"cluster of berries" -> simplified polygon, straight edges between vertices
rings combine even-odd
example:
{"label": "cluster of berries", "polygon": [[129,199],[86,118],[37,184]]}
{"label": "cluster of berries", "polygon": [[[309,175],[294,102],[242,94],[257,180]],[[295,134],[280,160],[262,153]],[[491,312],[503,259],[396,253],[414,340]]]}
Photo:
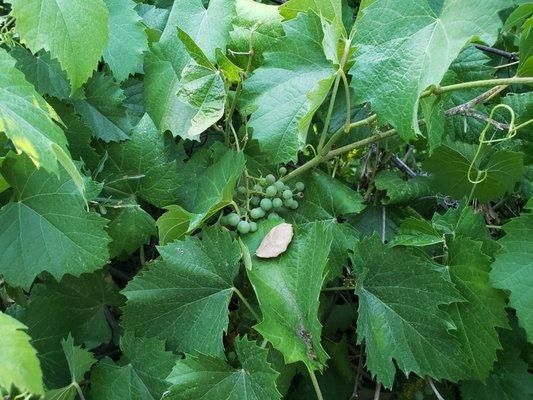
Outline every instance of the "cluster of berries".
{"label": "cluster of berries", "polygon": [[[303,182],[297,182],[293,188],[284,183],[281,179],[277,179],[272,173],[264,177],[259,179],[258,183],[254,185],[251,189],[241,186],[237,188],[238,196],[239,201],[242,205],[241,209],[250,210],[241,215],[235,212],[224,216],[221,221],[224,226],[236,229],[240,234],[245,234],[257,231],[257,221],[263,218],[273,219],[279,217],[278,213],[290,210],[295,210],[299,207],[298,199],[303,198],[303,193],[305,186]],[[288,172],[284,166],[279,169],[280,178]]]}

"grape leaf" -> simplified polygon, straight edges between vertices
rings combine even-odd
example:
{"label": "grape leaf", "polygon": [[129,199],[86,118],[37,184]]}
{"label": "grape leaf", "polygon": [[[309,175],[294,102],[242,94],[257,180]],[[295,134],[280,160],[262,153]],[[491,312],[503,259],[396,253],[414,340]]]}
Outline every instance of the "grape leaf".
{"label": "grape leaf", "polygon": [[456,142],[454,144],[444,145],[436,149],[431,157],[424,162],[424,168],[432,174],[432,185],[436,191],[455,198],[472,197],[484,202],[494,199],[508,191],[512,191],[515,184],[523,177],[523,154],[517,152],[502,150],[488,154],[482,164],[477,160],[471,172],[471,180],[479,179],[478,172],[483,176],[482,171],[487,170],[487,176],[483,181],[475,185],[469,181],[468,176],[469,169],[475,153],[475,146]]}
{"label": "grape leaf", "polygon": [[224,150],[223,155],[217,155],[212,164],[200,162],[191,159],[181,171],[181,185],[178,201],[179,205],[166,206],[167,212],[157,220],[160,243],[165,244],[177,239],[189,232],[196,230],[209,218],[232,202],[233,198],[233,191],[236,183],[243,173],[244,165],[244,157],[242,153],[237,153],[231,150]]}
{"label": "grape leaf", "polygon": [[35,88],[39,93],[49,95],[61,100],[65,100],[69,97],[70,89],[70,85],[67,77],[64,71],[62,71],[58,61],[51,58],[49,53],[45,51],[39,51],[34,55],[28,50],[22,47],[16,47],[11,50],[9,54],[17,60],[16,67],[23,72],[27,80],[34,85]]}
{"label": "grape leaf", "polygon": [[[306,232],[302,232],[295,237],[286,252],[276,259],[260,259],[255,256],[252,257],[252,266],[247,273],[257,297],[263,317],[262,321],[253,328],[260,333],[279,351],[283,354],[286,363],[301,361],[311,370],[322,369],[328,357],[320,342],[322,327],[318,318],[319,297],[323,282],[332,239],[331,234],[326,228],[324,223],[317,222]],[[255,247],[251,242],[247,244],[250,254],[255,254]]]}
{"label": "grape leaf", "polygon": [[239,270],[240,250],[238,244],[232,240],[229,234],[216,228],[207,228],[202,235],[202,241],[195,237],[190,237],[158,248],[161,258],[153,263],[150,268],[134,278],[123,291],[128,300],[124,309],[123,326],[137,335],[165,339],[170,347],[176,351],[190,353],[196,351],[219,356],[223,354],[222,334],[228,327],[228,306],[233,290],[233,281]]}
{"label": "grape leaf", "polygon": [[[533,213],[524,213],[519,217],[512,219],[509,223],[505,224],[503,228],[506,235],[497,242],[502,246],[501,250],[497,253],[496,258],[492,266],[491,277],[491,281],[494,286],[498,288],[510,291],[510,306],[516,309],[518,317],[519,323],[525,330],[529,341],[533,341],[533,315],[531,311],[533,308],[533,295],[531,289],[533,282],[533,259],[532,254],[533,250],[531,244],[533,240]],[[529,209],[531,209],[531,202],[528,202]]]}
{"label": "grape leaf", "polygon": [[381,200],[384,205],[403,203],[408,203],[413,200],[428,196],[432,193],[432,192],[429,186],[429,178],[422,176],[417,176],[411,179],[405,180],[401,179],[396,172],[389,171],[381,171],[376,177],[374,182],[377,189],[385,191],[387,195]]}
{"label": "grape leaf", "polygon": [[125,204],[123,207],[116,210],[110,208],[106,216],[110,221],[107,231],[112,240],[109,247],[111,259],[123,253],[130,255],[144,244],[149,244],[151,236],[156,234],[155,220],[137,204]]}
{"label": "grape leaf", "polygon": [[138,3],[135,8],[137,12],[142,18],[145,25],[150,28],[156,29],[162,32],[166,26],[170,12],[170,10],[165,8],[158,8],[153,5],[149,4]]}
{"label": "grape leaf", "polygon": [[363,240],[355,247],[352,260],[357,280],[355,292],[359,298],[357,339],[359,343],[365,341],[368,368],[385,387],[392,388],[395,372],[393,360],[405,374],[413,372],[420,376],[430,376],[436,379],[444,378],[455,381],[463,377],[466,365],[461,356],[459,343],[448,330],[452,325],[451,319],[438,307],[462,300],[452,283],[446,280],[435,264],[414,255],[402,248],[389,248],[381,243],[376,234],[371,237]]}
{"label": "grape leaf", "polygon": [[14,199],[0,210],[0,225],[4,228],[0,232],[0,269],[9,284],[29,288],[37,275],[44,271],[48,271],[58,280],[66,274],[78,276],[83,273],[94,271],[102,267],[108,260],[108,251],[107,246],[110,240],[104,229],[107,221],[95,213],[86,211],[84,201],[74,183],[64,170],[60,171],[59,178],[42,170],[36,170],[28,157],[9,157],[4,161],[0,170],[3,176],[12,187],[14,192]]}
{"label": "grape leaf", "polygon": [[461,384],[461,394],[465,400],[504,400],[531,399],[533,396],[533,380],[531,375],[528,371],[528,364],[520,358],[520,351],[515,348],[511,347],[499,355],[497,364],[493,372],[484,382],[474,381],[466,381]]}
{"label": "grape leaf", "polygon": [[133,131],[130,140],[124,143],[113,143],[102,146],[101,153],[107,152],[108,158],[103,170],[98,177],[104,180],[111,194],[115,196],[123,196],[127,199],[133,196],[137,196],[159,207],[170,204],[175,201],[179,184],[178,167],[176,162],[170,160],[163,138],[148,115],[145,114]]}
{"label": "grape leaf", "polygon": [[235,369],[224,361],[218,358],[202,354],[187,357],[178,361],[167,379],[172,385],[166,398],[173,400],[201,400],[205,399],[220,400],[269,400],[282,399],[276,387],[276,379],[278,374],[270,365],[267,360],[268,350],[259,347],[252,341],[245,338],[235,340],[235,349],[241,364],[241,368]]}
{"label": "grape leaf", "polygon": [[121,306],[123,299],[116,286],[108,281],[101,271],[76,278],[68,275],[59,283],[49,280],[34,286],[27,306],[21,313],[20,320],[30,327],[28,332],[32,337],[32,343],[37,350],[42,367],[46,386],[55,388],[67,385],[72,382],[72,375],[69,370],[61,342],[65,338],[70,334],[78,344],[85,343],[89,349],[111,340],[111,331],[105,316],[107,306]]}
{"label": "grape leaf", "polygon": [[260,150],[268,156],[271,164],[296,160],[296,155],[305,140],[312,117],[327,95],[333,81],[335,70],[326,57],[321,43],[324,35],[322,21],[313,11],[301,13],[296,18],[283,23],[285,36],[277,39],[264,54],[265,60],[261,67],[255,70],[244,86],[242,112],[251,114],[248,127],[253,129],[253,138],[259,142]]}
{"label": "grape leaf", "polygon": [[203,51],[211,61],[215,61],[215,50],[219,48],[225,50],[229,37],[229,32],[235,11],[235,3],[231,0],[214,0],[210,2],[208,9],[204,8],[201,0],[176,0],[173,5],[168,21],[159,42],[152,45],[151,51],[145,59],[145,96],[146,108],[156,125],[161,131],[170,130],[174,136],[179,136],[190,139],[199,140],[198,135],[191,136],[187,135],[192,119],[196,113],[196,110],[180,100],[176,94],[180,87],[180,81],[183,69],[188,65],[191,59],[182,42],[178,39],[177,28],[184,30]]}
{"label": "grape leaf", "polygon": [[147,36],[144,31],[140,16],[134,11],[135,3],[131,0],[104,0],[107,6],[109,13],[109,41],[103,52],[103,58],[109,66],[118,82],[123,82],[131,73],[138,73],[143,71],[142,66],[144,56],[144,52],[148,50]]}
{"label": "grape leaf", "polygon": [[418,99],[423,90],[432,85],[439,84],[451,64],[465,44],[475,37],[491,45],[496,39],[502,23],[497,11],[509,7],[509,0],[474,0],[466,2],[461,0],[445,0],[434,2],[423,0],[413,0],[406,3],[393,0],[376,0],[363,10],[356,23],[356,32],[354,44],[357,49],[354,64],[350,72],[354,78],[351,83],[358,97],[359,102],[371,102],[381,122],[393,125],[404,140],[413,139],[419,133],[418,120]]}
{"label": "grape leaf", "polygon": [[[239,53],[244,53],[249,52],[251,40],[253,51],[251,68],[254,69],[261,65],[263,60],[263,54],[275,41],[279,37],[283,35],[283,29],[281,24],[282,18],[278,11],[278,6],[259,3],[252,0],[236,0],[236,15],[232,22],[233,29],[230,33],[230,42],[228,46],[232,51]],[[243,69],[247,67],[249,58],[249,54],[232,54],[232,60]]]}
{"label": "grape leaf", "polygon": [[342,22],[342,5],[341,0],[289,0],[281,5],[279,9],[280,14],[286,19],[291,19],[296,17],[298,13],[305,12],[312,10],[318,15],[323,16],[328,22],[337,21]]}
{"label": "grape leaf", "polygon": [[91,398],[95,400],[120,400],[124,399],[139,400],[159,400],[169,385],[165,379],[172,369],[177,357],[170,352],[165,350],[164,342],[154,338],[137,338],[127,332],[120,340],[120,347],[123,354],[121,360],[115,363],[107,357],[93,369],[91,376]]}
{"label": "grape leaf", "polygon": [[419,247],[429,246],[437,244],[445,244],[445,235],[437,229],[431,222],[426,220],[412,217],[409,217],[402,222],[398,229],[397,235],[396,235],[391,243],[392,246],[398,246],[396,245]]}
{"label": "grape leaf", "polygon": [[108,13],[104,0],[93,0],[89,2],[82,0],[61,1],[57,0],[10,0],[13,15],[16,19],[16,28],[20,35],[22,43],[35,53],[42,49],[49,51],[53,58],[57,58],[70,79],[73,92],[82,86],[92,74],[101,58],[104,47],[107,43],[109,34],[108,21]]}
{"label": "grape leaf", "polygon": [[32,85],[26,81],[23,74],[15,68],[15,60],[1,48],[0,51],[0,129],[13,143],[18,153],[26,153],[37,167],[42,167],[48,171],[58,173],[59,169],[58,162],[65,168],[72,177],[79,188],[83,188],[82,178],[72,161],[66,147],[67,142],[63,132],[54,122],[57,118],[56,114],[40,95],[36,92]]}
{"label": "grape leaf", "polygon": [[462,351],[465,355],[468,366],[465,372],[471,379],[483,380],[488,376],[496,359],[496,351],[502,349],[495,327],[508,328],[507,316],[505,310],[505,298],[503,292],[493,288],[489,283],[490,263],[490,258],[480,250],[483,243],[459,237],[447,244],[448,248],[448,272],[452,282],[467,302],[455,303],[445,308],[457,328],[456,335],[461,344]]}
{"label": "grape leaf", "polygon": [[68,365],[72,380],[72,382],[81,382],[84,378],[85,373],[89,371],[91,367],[96,361],[93,354],[79,346],[74,345],[74,340],[70,333],[66,339],[61,340],[61,345]]}
{"label": "grape leaf", "polygon": [[96,137],[106,142],[128,140],[131,129],[131,123],[126,113],[126,109],[123,104],[124,96],[123,91],[113,79],[113,78],[97,71],[85,86],[85,98],[74,101],[74,106],[77,113],[80,114],[82,120],[92,131]]}
{"label": "grape leaf", "polygon": [[10,316],[0,312],[0,329],[2,333],[0,337],[0,387],[10,391],[12,384],[22,391],[27,391],[38,395],[44,393],[42,378],[42,374],[36,352],[29,342],[31,338],[24,332],[27,328],[25,325]]}
{"label": "grape leaf", "polygon": [[288,214],[286,218],[304,229],[314,226],[315,221],[323,221],[326,229],[330,230],[333,238],[328,264],[328,280],[341,274],[343,267],[346,263],[348,250],[352,249],[354,240],[358,238],[358,233],[350,224],[340,221],[345,215],[363,212],[365,207],[362,197],[356,192],[340,182],[321,172],[315,171],[304,178],[305,186],[304,198],[300,201],[300,205],[296,211]]}

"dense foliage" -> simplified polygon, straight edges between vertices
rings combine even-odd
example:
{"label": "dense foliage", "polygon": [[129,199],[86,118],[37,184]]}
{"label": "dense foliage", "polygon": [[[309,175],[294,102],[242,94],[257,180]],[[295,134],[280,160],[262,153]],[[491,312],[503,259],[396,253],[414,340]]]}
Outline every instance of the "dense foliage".
{"label": "dense foliage", "polygon": [[398,399],[532,400],[533,379],[528,371],[533,361],[533,152],[533,3],[519,0],[187,0],[0,0],[0,397],[7,399],[155,400]]}

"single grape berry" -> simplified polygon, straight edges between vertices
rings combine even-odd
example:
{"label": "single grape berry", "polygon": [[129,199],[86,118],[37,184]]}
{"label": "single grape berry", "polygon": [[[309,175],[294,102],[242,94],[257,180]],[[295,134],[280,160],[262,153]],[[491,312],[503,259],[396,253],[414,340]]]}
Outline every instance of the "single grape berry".
{"label": "single grape berry", "polygon": [[283,205],[283,201],[279,198],[278,199],[277,197],[272,200],[272,205],[275,210],[276,210],[280,209]]}
{"label": "single grape berry", "polygon": [[254,196],[250,199],[250,203],[254,206],[258,206],[260,202],[260,198],[256,196]]}
{"label": "single grape berry", "polygon": [[261,218],[264,217],[265,213],[265,211],[261,208],[255,208],[250,211],[250,216],[251,218],[256,220]]}
{"label": "single grape berry", "polygon": [[274,219],[278,219],[279,217],[278,213],[272,212],[268,215],[267,219],[271,220]]}
{"label": "single grape berry", "polygon": [[282,176],[286,174],[287,173],[287,169],[284,167],[280,167],[279,170],[279,174]]}
{"label": "single grape berry", "polygon": [[282,195],[284,199],[292,199],[293,195],[292,191],[290,190],[284,190]]}
{"label": "single grape berry", "polygon": [[302,182],[297,182],[295,185],[295,189],[300,192],[302,192],[305,188],[305,184]]}
{"label": "single grape berry", "polygon": [[290,206],[292,203],[292,198],[288,199],[284,199],[283,202],[283,206],[287,208],[290,208]]}
{"label": "single grape berry", "polygon": [[272,197],[276,196],[277,192],[277,188],[274,186],[272,185],[267,187],[265,193],[267,197]]}
{"label": "single grape berry", "polygon": [[245,194],[247,191],[245,187],[243,186],[241,186],[237,188],[238,192],[238,193],[243,194]]}
{"label": "single grape berry", "polygon": [[278,191],[283,191],[285,186],[285,185],[281,180],[277,180],[279,181],[276,181],[274,185]]}
{"label": "single grape berry", "polygon": [[263,187],[261,185],[257,184],[253,186],[253,190],[257,192],[261,192],[260,193],[263,191]]}
{"label": "single grape berry", "polygon": [[299,204],[296,200],[292,200],[292,201],[289,207],[294,210],[296,210],[298,208]]}
{"label": "single grape berry", "polygon": [[239,215],[235,213],[231,213],[226,216],[227,225],[228,224],[229,226],[236,227],[239,223],[239,222],[241,219]]}
{"label": "single grape berry", "polygon": [[255,222],[250,222],[250,232],[252,232],[252,233],[257,231],[258,227],[257,228],[257,223]]}
{"label": "single grape berry", "polygon": [[260,186],[265,187],[269,184],[268,183],[266,179],[265,178],[261,178],[259,181]]}
{"label": "single grape berry", "polygon": [[249,233],[250,229],[250,223],[246,221],[240,221],[237,226],[238,233],[245,234]]}
{"label": "single grape berry", "polygon": [[272,202],[270,199],[266,198],[265,198],[261,200],[260,204],[261,208],[265,211],[267,211],[271,210],[272,206]]}
{"label": "single grape berry", "polygon": [[275,183],[276,181],[276,179],[274,175],[270,174],[265,177],[265,178],[268,184],[271,185]]}

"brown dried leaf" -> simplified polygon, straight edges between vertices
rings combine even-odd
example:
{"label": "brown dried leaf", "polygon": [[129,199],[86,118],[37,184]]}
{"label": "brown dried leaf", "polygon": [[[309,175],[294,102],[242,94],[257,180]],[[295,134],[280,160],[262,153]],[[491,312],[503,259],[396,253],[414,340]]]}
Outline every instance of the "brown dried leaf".
{"label": "brown dried leaf", "polygon": [[274,258],[285,252],[293,237],[293,228],[291,224],[283,223],[271,229],[267,235],[264,238],[256,251],[256,256],[262,258]]}

